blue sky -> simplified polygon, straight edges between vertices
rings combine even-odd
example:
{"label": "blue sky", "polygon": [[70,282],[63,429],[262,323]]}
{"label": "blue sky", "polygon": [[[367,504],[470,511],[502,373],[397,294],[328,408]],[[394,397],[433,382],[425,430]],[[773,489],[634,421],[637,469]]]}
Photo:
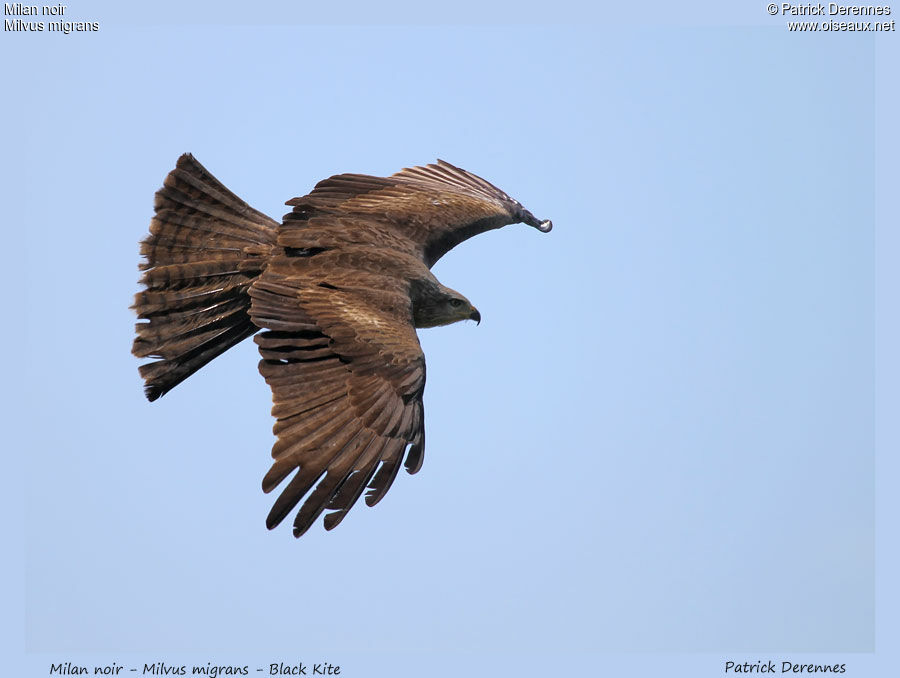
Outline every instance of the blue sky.
{"label": "blue sky", "polygon": [[[388,8],[384,20],[361,7],[354,26],[305,25],[295,6],[270,3],[250,17],[236,4],[161,5],[153,15],[107,3],[73,4],[69,18],[101,21],[97,35],[3,35],[2,52],[22,64],[6,83],[20,105],[6,112],[8,223],[17,225],[10,255],[17,288],[13,373],[24,381],[10,447],[19,454],[22,599],[20,658],[31,676],[60,661],[205,664],[331,661],[350,675],[592,674],[599,665],[630,676],[685,669],[687,675],[720,675],[727,658],[846,661],[858,676],[877,670],[876,555],[876,479],[890,477],[876,388],[892,363],[875,352],[895,328],[877,306],[885,268],[882,225],[896,220],[885,168],[896,162],[887,122],[897,103],[883,81],[896,57],[895,36],[796,36],[756,5],[714,16],[709,6],[608,20],[599,9],[579,20],[575,5],[523,8],[516,21],[492,5],[470,23],[471,2],[439,16],[411,5]],[[382,175],[441,157],[486,177],[556,227],[548,236],[520,224],[472,239],[443,258],[433,272],[478,305],[484,320],[419,333],[428,361],[426,458],[418,476],[401,475],[377,508],[356,507],[335,532],[317,525],[300,540],[263,525],[272,498],[259,491],[271,447],[270,392],[257,372],[254,344],[237,346],[155,404],[144,401],[131,345],[139,242],[147,230],[154,192],[183,151],[190,151],[233,191],[276,219],[320,178],[345,171]]]}

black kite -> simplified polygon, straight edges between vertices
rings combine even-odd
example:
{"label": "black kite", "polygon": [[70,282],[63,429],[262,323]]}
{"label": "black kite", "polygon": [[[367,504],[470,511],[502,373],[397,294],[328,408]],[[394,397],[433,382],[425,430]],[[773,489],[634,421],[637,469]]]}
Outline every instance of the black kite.
{"label": "black kite", "polygon": [[157,399],[221,353],[261,329],[255,340],[263,357],[258,368],[273,391],[276,442],[272,451],[274,462],[262,483],[268,493],[295,472],[270,511],[266,526],[274,528],[306,497],[294,520],[294,535],[300,537],[326,508],[325,529],[336,527],[366,488],[366,504],[376,505],[392,484],[404,455],[407,472],[417,473],[423,461],[425,361],[415,329],[444,325],[465,319],[480,321],[480,314],[464,296],[442,285],[429,270],[450,248],[479,233],[522,221],[546,233],[552,222],[538,220],[519,203],[483,179],[445,162],[407,169],[386,178],[352,174],[337,175],[318,183],[310,194],[287,202],[294,209],[279,223],[252,208],[227,189],[189,154],[184,154],[157,193],[150,234],[141,244],[144,291],[137,294],[134,307],[140,319],[132,353],[159,359],[140,367],[148,400]]}

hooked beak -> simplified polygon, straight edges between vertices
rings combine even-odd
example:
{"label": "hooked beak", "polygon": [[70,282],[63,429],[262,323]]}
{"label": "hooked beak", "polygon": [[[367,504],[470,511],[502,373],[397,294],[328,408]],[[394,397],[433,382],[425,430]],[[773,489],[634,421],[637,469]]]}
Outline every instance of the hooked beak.
{"label": "hooked beak", "polygon": [[469,315],[469,319],[476,321],[476,324],[480,324],[481,318],[480,312],[476,309],[473,307],[471,314]]}

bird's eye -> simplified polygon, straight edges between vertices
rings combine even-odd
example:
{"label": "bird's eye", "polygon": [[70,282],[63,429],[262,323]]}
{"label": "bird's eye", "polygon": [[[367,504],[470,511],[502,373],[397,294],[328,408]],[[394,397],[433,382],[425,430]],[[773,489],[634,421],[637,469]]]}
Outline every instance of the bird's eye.
{"label": "bird's eye", "polygon": [[457,308],[461,306],[463,302],[459,299],[453,298],[455,299],[451,299],[449,303],[452,307]]}

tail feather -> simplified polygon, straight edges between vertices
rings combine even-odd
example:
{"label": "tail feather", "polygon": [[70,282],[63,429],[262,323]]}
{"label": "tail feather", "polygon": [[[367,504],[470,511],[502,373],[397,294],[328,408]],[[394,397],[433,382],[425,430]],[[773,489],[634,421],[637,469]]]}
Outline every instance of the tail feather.
{"label": "tail feather", "polygon": [[249,206],[226,188],[189,154],[184,154],[167,177],[155,200],[155,215],[151,222],[150,235],[141,243],[141,254],[147,259],[140,267],[144,272],[140,282],[147,288],[136,295],[133,307],[143,322],[138,322],[132,351],[136,356],[159,359],[139,367],[147,398],[155,400],[225,351],[257,331],[250,318],[249,287],[263,271],[277,232],[278,223]]}
{"label": "tail feather", "polygon": [[183,286],[187,287],[195,283],[211,286],[225,287],[233,283],[239,284],[242,279],[242,259],[234,258],[210,262],[206,261],[179,263],[158,266],[145,272],[141,281],[149,289],[165,289]]}
{"label": "tail feather", "polygon": [[152,362],[139,367],[141,377],[145,379],[145,396],[152,402],[163,395],[223,352],[255,333],[258,328],[251,326],[246,328],[235,327],[206,344],[200,344],[193,349],[179,356],[177,360],[167,360]]}
{"label": "tail feather", "polygon": [[140,333],[140,344],[135,346],[135,354],[139,357],[153,357],[157,355],[152,347],[154,343],[165,342],[167,350],[170,354],[179,356],[187,353],[198,345],[203,344],[221,334],[226,330],[242,323],[244,319],[240,317],[244,310],[239,309],[228,314],[205,314],[187,323],[170,323],[154,328],[147,324],[147,330]]}

